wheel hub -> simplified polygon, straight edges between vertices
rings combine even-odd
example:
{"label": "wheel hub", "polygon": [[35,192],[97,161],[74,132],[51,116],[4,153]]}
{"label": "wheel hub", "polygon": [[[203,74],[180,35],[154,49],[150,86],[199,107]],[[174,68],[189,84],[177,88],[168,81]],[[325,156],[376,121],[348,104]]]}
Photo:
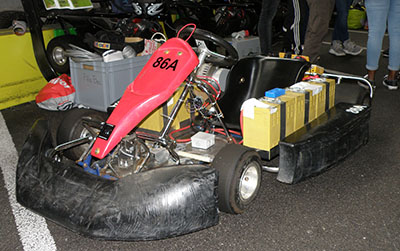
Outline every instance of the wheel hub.
{"label": "wheel hub", "polygon": [[260,175],[257,169],[256,163],[252,162],[246,167],[241,176],[239,186],[239,193],[240,197],[244,200],[246,200],[252,197],[256,191],[258,186],[259,175]]}
{"label": "wheel hub", "polygon": [[65,56],[65,52],[63,48],[61,47],[56,47],[53,49],[52,58],[53,56],[53,61],[57,63],[57,64],[61,66],[65,64],[67,60],[67,57]]}

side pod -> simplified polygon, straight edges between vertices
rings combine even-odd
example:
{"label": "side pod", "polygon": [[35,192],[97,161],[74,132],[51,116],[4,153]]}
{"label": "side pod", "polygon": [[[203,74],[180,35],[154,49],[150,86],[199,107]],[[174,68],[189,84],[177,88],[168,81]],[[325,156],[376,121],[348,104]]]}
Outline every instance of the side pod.
{"label": "side pod", "polygon": [[116,181],[107,180],[87,173],[75,166],[53,160],[45,156],[46,151],[52,147],[47,120],[38,120],[32,129],[23,147],[17,166],[16,195],[19,203],[37,213],[71,230],[90,237],[108,240],[156,240],[181,235],[210,227],[218,223],[217,194],[216,190],[218,178],[215,169],[202,165],[173,166],[155,169],[126,177]]}
{"label": "side pod", "polygon": [[294,184],[299,182],[309,177],[317,175],[327,170],[342,161],[368,142],[369,136],[369,123],[371,108],[366,106],[362,106],[345,103],[339,103],[318,118],[287,137],[279,143],[280,159],[277,179],[283,183]]}

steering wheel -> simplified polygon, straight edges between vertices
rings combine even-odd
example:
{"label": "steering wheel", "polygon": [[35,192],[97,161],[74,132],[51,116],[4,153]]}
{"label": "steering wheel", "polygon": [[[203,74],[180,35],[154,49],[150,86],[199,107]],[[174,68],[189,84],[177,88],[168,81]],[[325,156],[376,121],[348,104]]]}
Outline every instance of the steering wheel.
{"label": "steering wheel", "polygon": [[[202,40],[205,42],[209,42],[217,46],[221,47],[225,50],[227,55],[223,55],[216,52],[211,51],[206,47],[205,43],[199,42],[201,41],[196,41],[196,43],[199,48],[201,47],[206,49],[207,58],[205,58],[205,62],[211,63],[217,66],[224,67],[230,67],[234,65],[238,60],[238,54],[235,48],[229,43],[221,37],[211,32],[202,29],[196,28],[192,36],[194,38],[197,40]],[[193,27],[190,26],[183,29],[180,33],[181,38],[187,38],[193,31]]]}

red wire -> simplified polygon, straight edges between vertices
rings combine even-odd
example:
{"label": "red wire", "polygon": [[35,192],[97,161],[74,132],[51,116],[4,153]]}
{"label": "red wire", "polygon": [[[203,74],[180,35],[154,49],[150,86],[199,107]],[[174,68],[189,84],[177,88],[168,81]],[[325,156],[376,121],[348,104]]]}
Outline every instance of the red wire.
{"label": "red wire", "polygon": [[189,139],[176,139],[172,136],[173,134],[178,132],[181,131],[185,130],[191,127],[191,125],[188,125],[188,126],[172,131],[169,133],[169,137],[173,140],[179,143],[184,143],[189,142],[191,141],[190,137]]}
{"label": "red wire", "polygon": [[[221,95],[221,87],[219,83],[215,78],[207,76],[196,76],[199,78],[204,78],[213,80],[213,81],[217,84],[219,91],[215,93],[217,93],[217,98],[218,100],[220,93]],[[215,88],[214,89],[215,91]]]}
{"label": "red wire", "polygon": [[307,76],[302,79],[303,80],[317,79],[321,78],[317,75],[313,76]]}
{"label": "red wire", "polygon": [[196,29],[196,25],[194,23],[190,23],[185,25],[178,31],[177,36],[178,37],[179,37],[182,30],[183,30],[187,27],[189,26],[193,26],[194,27],[192,32],[191,33],[185,41],[187,42],[191,37]]}
{"label": "red wire", "polygon": [[[223,135],[227,135],[226,134],[222,128],[216,128],[218,129],[214,129],[214,131]],[[233,130],[227,130],[231,133],[235,134],[239,136],[242,136],[241,133]],[[233,140],[235,144],[242,144],[243,140],[239,142],[238,142],[232,137]]]}
{"label": "red wire", "polygon": [[[208,81],[207,81],[203,79],[201,79],[201,81],[207,84],[215,93],[216,94],[217,94],[218,97],[219,93]],[[215,98],[217,97],[214,95],[211,95]]]}

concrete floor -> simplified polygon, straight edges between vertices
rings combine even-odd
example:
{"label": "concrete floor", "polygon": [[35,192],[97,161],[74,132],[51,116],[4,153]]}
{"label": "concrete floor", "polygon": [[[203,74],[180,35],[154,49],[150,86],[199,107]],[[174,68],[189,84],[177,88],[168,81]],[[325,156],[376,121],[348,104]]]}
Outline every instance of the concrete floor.
{"label": "concrete floor", "polygon": [[[46,220],[50,237],[54,242],[50,241],[47,250],[92,250],[400,250],[400,147],[399,128],[400,118],[398,110],[400,106],[399,91],[387,91],[378,80],[378,87],[373,103],[373,108],[370,122],[370,138],[369,143],[336,167],[318,176],[295,185],[285,185],[275,180],[275,174],[263,173],[262,185],[258,198],[243,215],[220,214],[220,221],[217,226],[201,231],[183,236],[159,241],[135,242],[100,241],[81,236]],[[1,216],[0,221],[1,250],[22,250],[31,244],[33,250],[38,250],[38,243],[46,241],[42,239],[33,230],[27,237],[18,230],[7,190],[9,176],[0,175],[0,189]],[[41,111],[33,102],[1,111],[17,152],[20,151],[28,131],[34,120],[41,116],[57,118],[62,117],[62,113]],[[355,74],[361,76],[365,74],[365,67],[366,56],[365,51],[357,57],[347,56],[340,58],[328,54],[330,39],[328,35],[321,50],[321,65],[329,69]],[[350,37],[365,48],[367,34],[353,32]],[[377,80],[383,77],[387,64],[387,59],[381,58],[381,68]],[[13,166],[8,159],[1,163],[4,175],[5,167]],[[10,156],[2,153],[3,159]],[[12,143],[5,148],[12,148]]]}

